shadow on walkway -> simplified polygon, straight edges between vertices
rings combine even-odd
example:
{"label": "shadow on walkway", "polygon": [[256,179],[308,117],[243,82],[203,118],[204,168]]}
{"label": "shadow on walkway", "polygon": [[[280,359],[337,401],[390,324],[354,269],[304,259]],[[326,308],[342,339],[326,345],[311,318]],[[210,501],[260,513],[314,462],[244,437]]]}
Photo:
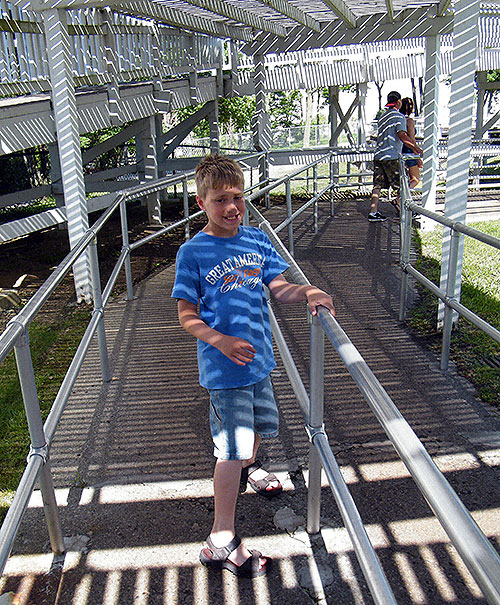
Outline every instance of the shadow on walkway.
{"label": "shadow on walkway", "polygon": [[[198,555],[210,527],[213,510],[211,478],[213,464],[207,418],[207,397],[197,381],[196,342],[178,326],[175,302],[170,297],[174,271],[171,267],[138,285],[134,301],[116,300],[105,316],[113,375],[111,383],[101,384],[96,346],[91,350],[55,438],[51,458],[64,532],[68,539],[67,556],[55,561],[50,552],[40,500],[35,496],[22,525],[0,589],[17,593],[20,604],[96,605],[267,604],[305,605],[317,602],[339,605],[373,603],[327,482],[323,490],[321,534],[310,536],[304,531],[307,502],[305,484],[308,444],[301,413],[280,362],[272,375],[281,414],[281,437],[268,443],[264,455],[285,486],[283,494],[270,502],[249,491],[239,498],[237,530],[249,546],[275,558],[274,569],[267,578],[242,581],[227,573],[214,575],[198,564]],[[500,445],[498,416],[476,399],[472,388],[452,372],[441,372],[436,358],[417,344],[398,320],[398,223],[394,218],[380,225],[366,222],[367,201],[339,201],[334,219],[320,211],[319,232],[314,235],[306,220],[296,226],[296,258],[310,281],[333,294],[339,322],[488,537],[499,548],[499,486]],[[442,603],[478,604],[486,602],[425,502],[329,342],[326,347],[325,425],[329,440],[399,604]],[[304,305],[273,306],[306,387],[309,355],[309,332]],[[282,220],[282,208],[268,213],[273,224]]]}

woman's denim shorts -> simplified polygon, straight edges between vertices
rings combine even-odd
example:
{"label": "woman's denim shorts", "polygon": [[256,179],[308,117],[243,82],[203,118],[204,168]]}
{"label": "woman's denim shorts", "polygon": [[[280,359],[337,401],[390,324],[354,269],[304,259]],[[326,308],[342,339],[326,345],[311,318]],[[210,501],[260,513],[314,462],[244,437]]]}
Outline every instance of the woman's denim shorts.
{"label": "woman's denim shorts", "polygon": [[269,438],[278,436],[279,418],[271,381],[269,375],[259,382],[252,385],[230,389],[220,389],[209,390],[210,400],[210,425],[214,446],[214,456],[222,460],[246,460],[251,458],[253,453],[255,433],[262,438]]}

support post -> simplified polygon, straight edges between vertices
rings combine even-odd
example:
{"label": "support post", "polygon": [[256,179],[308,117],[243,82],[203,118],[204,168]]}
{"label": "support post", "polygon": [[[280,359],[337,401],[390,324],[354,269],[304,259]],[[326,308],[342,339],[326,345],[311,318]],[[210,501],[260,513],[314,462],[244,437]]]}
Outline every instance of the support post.
{"label": "support post", "polygon": [[[292,211],[291,188],[291,183],[289,177],[285,183],[286,200],[287,216],[287,220],[291,217],[293,210]],[[293,220],[288,225],[288,247],[291,255],[294,256],[294,241]]]}
{"label": "support post", "polygon": [[474,137],[477,140],[482,139],[484,132],[483,121],[484,123],[484,108],[486,92],[487,72],[481,71],[477,73],[477,91],[476,114],[475,132]]}
{"label": "support post", "polygon": [[[479,32],[478,24],[480,4],[480,0],[457,0],[455,7],[455,23],[453,35],[453,50],[450,103],[450,123],[445,204],[445,216],[455,222],[465,222],[468,196],[468,184],[471,152],[474,100],[474,82]],[[450,246],[450,233],[445,233],[443,240],[440,287],[444,290],[448,281]],[[462,267],[463,261],[463,236],[459,244],[453,298],[460,301]],[[438,313],[438,326],[442,327],[444,306],[440,301]],[[458,314],[454,312],[454,323],[458,318]]]}
{"label": "support post", "polygon": [[61,177],[61,170],[59,154],[57,143],[50,143],[48,147],[50,162],[50,174],[52,190],[52,194],[55,199],[57,207],[64,207],[64,198]]}
{"label": "support post", "polygon": [[96,236],[90,245],[90,263],[92,275],[92,281],[94,305],[94,312],[99,313],[100,317],[97,328],[98,345],[100,358],[102,378],[104,382],[109,382],[111,378],[105,328],[103,315],[104,309],[102,302],[102,292],[100,280],[99,263],[97,249],[97,239]]}
{"label": "support post", "polygon": [[[189,205],[188,188],[188,184],[187,177],[185,177],[182,182],[183,186],[183,198],[184,218],[189,219]],[[185,237],[186,241],[190,239],[190,221],[188,220],[185,226]]]}
{"label": "support post", "polygon": [[219,120],[219,116],[218,101],[217,96],[214,100],[214,106],[208,117],[210,137],[210,149],[211,153],[219,153],[220,149],[220,141]]}
{"label": "support post", "polygon": [[[266,106],[265,87],[265,81],[266,75],[263,55],[254,55],[254,83],[256,102],[256,109],[253,121],[253,131],[254,145],[256,150],[266,152],[270,149],[271,143],[271,136],[269,116]],[[267,155],[263,155],[259,160],[259,182],[263,183],[269,180],[268,160]],[[266,207],[269,207],[269,193],[265,194]]]}
{"label": "support post", "polygon": [[120,214],[122,234],[122,243],[123,249],[127,250],[127,255],[124,262],[127,290],[127,298],[129,301],[134,299],[133,289],[132,274],[130,256],[128,226],[126,202],[122,201],[120,204]]}
{"label": "support post", "polygon": [[[318,316],[309,315],[311,322],[310,336],[311,340],[310,349],[310,404],[308,424],[311,429],[321,429],[323,425],[324,401],[324,332]],[[321,458],[312,441],[309,448],[308,508],[307,519],[307,531],[311,534],[319,533],[320,528],[321,492]]]}
{"label": "support post", "polygon": [[331,185],[330,194],[330,211],[331,217],[334,217],[335,212],[334,203],[335,188],[338,183],[338,169],[336,170],[337,165],[334,161],[334,154],[332,153],[330,154],[329,163],[330,185]]}
{"label": "support post", "polygon": [[[438,152],[439,125],[438,120],[439,94],[439,81],[441,69],[440,54],[440,36],[427,36],[426,41],[426,57],[424,99],[424,125],[422,191],[422,205],[429,210],[435,211],[436,203],[437,171],[439,159]],[[421,223],[422,229],[434,229],[435,223],[429,219],[422,217]]]}
{"label": "support post", "polygon": [[[359,100],[358,111],[358,133],[357,140],[358,148],[366,148],[366,101],[368,86],[367,82],[360,82],[357,86]],[[367,170],[366,162],[362,161],[359,165],[359,170],[363,175],[358,179],[360,183],[364,183],[366,179],[364,174]]]}
{"label": "support post", "polygon": [[[446,287],[446,292],[447,298],[453,298],[455,290],[456,270],[461,240],[464,236],[453,229],[451,233],[451,238],[448,279]],[[449,362],[449,356],[451,340],[451,336],[453,325],[453,318],[454,312],[451,307],[445,305],[444,309],[443,332],[442,340],[441,361],[440,368],[447,371]]]}
{"label": "support post", "polygon": [[[139,146],[142,156],[139,160],[139,169],[143,175],[144,181],[154,180],[158,179],[158,166],[157,155],[156,132],[156,125],[155,116],[144,119],[144,128],[139,136],[141,142]],[[158,192],[146,196],[146,201],[148,213],[148,220],[150,224],[161,224],[161,206]]]}
{"label": "support post", "polygon": [[[318,192],[318,166],[316,163],[313,167],[313,197],[316,197]],[[316,199],[313,206],[314,233],[318,233],[318,200]]]}
{"label": "support post", "polygon": [[[78,119],[72,69],[72,53],[67,26],[67,12],[62,9],[50,9],[42,11],[52,91],[53,110],[61,168],[61,174],[67,218],[69,240],[72,249],[88,229],[88,216],[83,174],[83,168],[78,126]],[[84,252],[73,266],[74,277],[77,301],[91,302],[91,288],[88,255]]]}
{"label": "support post", "polygon": [[29,344],[28,333],[24,332],[15,347],[15,355],[21,389],[27,420],[31,441],[30,456],[37,455],[43,457],[44,463],[39,475],[39,481],[47,524],[53,554],[64,554],[64,542],[51,474],[46,441],[43,426]]}

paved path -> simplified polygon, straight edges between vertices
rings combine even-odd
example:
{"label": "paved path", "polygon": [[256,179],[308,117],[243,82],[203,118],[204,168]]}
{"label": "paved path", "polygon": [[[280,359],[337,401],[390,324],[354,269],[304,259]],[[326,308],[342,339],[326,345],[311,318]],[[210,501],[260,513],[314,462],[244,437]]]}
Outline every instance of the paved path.
{"label": "paved path", "polygon": [[[20,531],[0,589],[17,593],[20,604],[105,605],[251,605],[367,604],[373,603],[327,483],[323,489],[321,534],[309,537],[303,528],[306,509],[305,473],[308,445],[302,417],[280,363],[272,375],[281,413],[281,434],[262,453],[285,484],[284,494],[268,502],[250,491],[240,497],[237,516],[238,530],[248,544],[275,558],[274,570],[267,578],[239,581],[229,573],[211,574],[198,563],[198,555],[209,529],[212,514],[211,477],[213,466],[207,422],[207,397],[197,384],[195,341],[179,328],[170,291],[174,272],[172,267],[138,285],[134,301],[116,300],[105,317],[114,378],[103,387],[99,379],[97,352],[92,350],[61,423],[52,448],[52,463],[68,552],[62,561],[52,559],[39,500],[35,496]],[[366,201],[338,201],[335,219],[322,212],[317,235],[304,226],[297,226],[296,257],[310,281],[333,293],[339,322],[496,548],[500,537],[500,444],[498,415],[475,398],[473,389],[453,372],[441,373],[436,356],[424,350],[398,321],[398,223],[368,224]],[[326,346],[326,432],[399,604],[486,603],[331,346]],[[274,306],[299,370],[307,384],[308,330],[304,306]],[[279,222],[281,210],[275,210],[272,219]]]}

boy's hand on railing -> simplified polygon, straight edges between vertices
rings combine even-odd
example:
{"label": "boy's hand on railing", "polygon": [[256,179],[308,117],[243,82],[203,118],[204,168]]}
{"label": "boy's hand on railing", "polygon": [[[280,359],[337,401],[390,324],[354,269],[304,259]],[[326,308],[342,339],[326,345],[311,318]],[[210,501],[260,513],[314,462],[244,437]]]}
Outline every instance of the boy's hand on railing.
{"label": "boy's hand on railing", "polygon": [[219,342],[215,345],[225,356],[238,365],[244,366],[248,363],[252,362],[255,356],[256,352],[255,348],[251,344],[245,340],[240,338],[226,335],[221,335]]}
{"label": "boy's hand on railing", "polygon": [[333,303],[332,297],[325,292],[315,287],[311,287],[311,289],[307,291],[306,295],[308,306],[312,315],[317,315],[317,308],[320,306],[326,307],[335,316],[335,309]]}

